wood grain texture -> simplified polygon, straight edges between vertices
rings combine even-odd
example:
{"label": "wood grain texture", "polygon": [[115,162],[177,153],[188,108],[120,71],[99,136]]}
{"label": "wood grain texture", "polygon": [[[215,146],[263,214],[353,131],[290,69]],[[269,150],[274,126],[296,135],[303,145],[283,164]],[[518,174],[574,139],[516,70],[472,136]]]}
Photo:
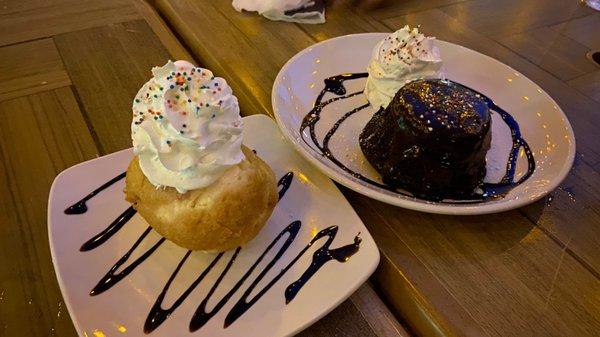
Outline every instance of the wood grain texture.
{"label": "wood grain texture", "polygon": [[70,87],[65,87],[50,91],[0,102],[0,115],[3,121],[0,126],[0,181],[4,187],[4,192],[0,194],[0,207],[3,215],[0,221],[0,253],[2,260],[0,271],[0,336],[76,336],[56,281],[48,247],[46,216],[46,208],[50,186],[56,174],[67,167],[96,156],[97,152]]}
{"label": "wood grain texture", "polygon": [[131,147],[130,129],[132,100],[139,89],[151,76],[151,67],[163,65],[170,59],[170,55],[144,21],[132,21],[134,22],[120,23],[56,36],[55,40],[79,97],[85,110],[85,114],[97,137],[101,153],[105,154]]}
{"label": "wood grain texture", "polygon": [[545,199],[521,209],[526,216],[554,239],[570,254],[577,258],[591,273],[600,279],[600,234],[600,215],[597,208],[600,191],[600,173],[581,160],[577,160],[570,174],[562,184]]}
{"label": "wood grain texture", "polygon": [[561,80],[566,81],[586,74],[594,71],[598,69],[586,56],[589,49],[585,46],[549,27],[541,27],[527,32],[499,38],[499,42],[524,57],[529,61],[557,77]]}
{"label": "wood grain texture", "polygon": [[385,294],[384,298],[387,302],[399,316],[403,317],[411,329],[422,336],[486,336],[485,332],[473,318],[467,310],[432,273],[421,261],[419,257],[393,231],[388,225],[380,210],[366,198],[357,193],[346,188],[341,188],[344,194],[355,208],[378,244],[381,254],[380,264],[372,278],[375,287],[380,293]]}
{"label": "wood grain texture", "polygon": [[[388,290],[388,296],[397,297],[395,303],[408,303],[412,305],[398,308],[412,322],[421,323],[421,316],[442,315],[441,319],[433,316],[433,322],[441,322],[435,330],[414,326],[415,330],[425,331],[424,335],[521,336],[539,335],[548,336],[592,336],[600,321],[596,314],[600,303],[597,299],[580,301],[579,296],[593,296],[600,284],[596,278],[536,227],[513,214],[507,213],[492,216],[456,217],[429,215],[404,210],[363,198],[352,192],[346,193],[376,239],[383,254],[381,265],[375,276],[378,286]],[[398,280],[390,268],[400,268],[402,277],[410,279],[410,287]],[[580,319],[581,330],[574,329],[573,318]],[[586,280],[579,288],[573,284]],[[379,222],[373,224],[375,217]]]}
{"label": "wood grain texture", "polygon": [[[594,275],[532,223],[512,213],[475,217],[452,217],[429,215],[409,211],[368,200],[380,218],[377,226],[388,226],[400,244],[405,244],[423,266],[431,273],[430,280],[436,280],[467,313],[458,313],[459,317],[450,317],[458,314],[444,309],[448,302],[448,297],[432,297],[432,292],[421,292],[426,302],[443,319],[437,320],[442,327],[460,335],[481,336],[468,330],[480,329],[490,336],[593,336],[600,327],[600,321],[597,313],[600,308],[600,300],[593,294],[600,291],[600,283]],[[393,264],[402,271],[409,271],[411,265],[403,259],[397,259]],[[358,214],[372,222],[372,214],[360,207]],[[390,273],[384,273],[388,283],[382,283],[382,287],[389,287]],[[387,296],[403,293],[395,291]],[[400,250],[394,247],[392,251]]]}
{"label": "wood grain texture", "polygon": [[322,319],[301,332],[296,336],[301,337],[333,336],[380,337],[409,337],[411,336],[381,301],[368,283],[365,283],[347,300]]}
{"label": "wood grain texture", "polygon": [[580,92],[594,100],[600,103],[600,68],[599,70],[586,74],[572,80],[568,81],[568,84]]}
{"label": "wood grain texture", "polygon": [[[118,22],[133,20],[140,17],[130,0],[89,0],[79,1],[73,0],[71,1],[43,2],[28,1],[22,10],[0,15],[0,45],[4,45],[52,36],[57,34]],[[11,0],[7,7],[19,2],[15,0]]]}
{"label": "wood grain texture", "polygon": [[31,11],[37,9],[46,9],[50,8],[54,6],[64,6],[74,2],[73,0],[2,0],[0,3],[0,15],[15,14],[21,12],[27,11]]}
{"label": "wood grain texture", "polygon": [[[296,26],[283,22],[274,22],[264,18],[258,18],[253,14],[236,12],[228,1],[201,2],[190,0],[180,0],[172,1],[156,0],[156,6],[175,28],[203,65],[209,66],[217,76],[225,76],[239,100],[242,114],[247,115],[262,113],[271,115],[270,100],[271,85],[279,69],[275,65],[281,65],[297,51],[313,43],[311,39]],[[210,25],[204,24],[211,21]]]}
{"label": "wood grain texture", "polygon": [[0,101],[70,85],[70,80],[54,43],[52,39],[43,39],[22,44],[0,47],[0,86]]}
{"label": "wood grain texture", "polygon": [[168,27],[165,21],[160,16],[160,15],[151,4],[144,0],[132,0],[136,8],[143,18],[148,24],[161,43],[172,57],[175,60],[187,60],[195,64],[199,64]]}
{"label": "wood grain texture", "polygon": [[492,0],[471,0],[440,8],[445,12],[478,32],[488,36],[499,36],[513,34],[526,31],[535,28],[555,24],[586,15],[594,13],[592,9],[580,5],[579,1],[533,0],[524,1],[520,0],[506,0],[502,1]]}
{"label": "wood grain texture", "polygon": [[382,1],[382,5],[378,8],[368,11],[364,11],[369,15],[379,20],[408,14],[451,5],[468,1],[471,0],[404,0],[400,2],[396,0],[390,0],[386,1]]}
{"label": "wood grain texture", "polygon": [[374,291],[369,283],[365,283],[350,297],[350,301],[355,305],[364,318],[367,323],[376,336],[381,337],[406,337],[410,336],[409,332],[401,325]]}
{"label": "wood grain texture", "polygon": [[[176,30],[178,34],[189,47],[191,52],[198,60],[200,65],[206,68],[208,64],[215,75],[223,77],[225,73],[233,73],[232,65],[225,61],[234,56],[238,60],[244,57],[242,53],[231,54],[226,48],[216,48],[215,44],[208,43],[200,45],[197,41],[209,41],[213,37],[218,37],[221,46],[236,46],[236,51],[241,45],[243,50],[250,49],[250,42],[242,37],[231,34],[220,35],[224,30],[235,31],[227,19],[212,7],[205,4],[207,12],[201,7],[195,7],[196,3],[192,1],[181,1],[173,2],[157,0],[155,5],[157,9]],[[260,101],[258,97],[264,97],[268,94],[262,91],[262,87],[251,78],[255,72],[242,67],[237,74],[237,79],[227,79],[230,85],[238,98],[242,114],[247,115],[258,113],[267,113],[268,107],[264,105],[264,101]],[[195,22],[194,28],[188,27],[187,22]],[[202,25],[207,20],[213,24],[210,25]],[[249,85],[250,90],[244,89],[244,85]],[[260,75],[261,71],[255,71]]]}
{"label": "wood grain texture", "polygon": [[[299,24],[299,26],[315,40],[319,42],[328,39],[332,37],[356,33],[389,31],[389,29],[379,21],[361,11],[357,10],[345,3],[334,6],[328,6],[326,9],[326,23],[317,25],[307,24]],[[352,17],[352,21],[347,19]]]}
{"label": "wood grain texture", "polygon": [[600,49],[600,34],[597,33],[600,31],[600,14],[595,13],[579,18],[577,18],[551,26],[551,28],[570,38],[591,49]]}
{"label": "wood grain texture", "polygon": [[299,337],[336,336],[353,336],[378,337],[367,323],[353,304],[349,301],[346,301],[336,308],[325,318],[317,322],[298,334]]}
{"label": "wood grain texture", "polygon": [[[596,33],[600,30],[600,14],[596,13],[590,15],[574,19],[549,27],[564,36],[576,41],[587,48],[591,52],[600,50],[600,34]],[[596,71],[590,71],[585,74],[566,82],[571,86],[587,96],[593,99],[597,102],[600,102],[600,67],[594,64]],[[600,167],[600,162],[594,165]],[[590,60],[587,61],[592,64]]]}

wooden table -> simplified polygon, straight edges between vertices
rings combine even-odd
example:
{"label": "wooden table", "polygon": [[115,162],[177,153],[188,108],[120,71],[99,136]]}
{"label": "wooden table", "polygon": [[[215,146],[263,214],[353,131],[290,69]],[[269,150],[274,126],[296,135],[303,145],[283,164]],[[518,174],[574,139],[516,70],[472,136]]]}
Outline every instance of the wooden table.
{"label": "wooden table", "polygon": [[[156,0],[149,3],[133,0],[26,0],[0,0],[0,182],[4,187],[0,202],[0,336],[76,336],[56,282],[47,242],[46,209],[49,186],[58,172],[79,162],[129,147],[130,105],[133,96],[150,75],[149,69],[170,59],[189,59],[227,79],[239,99],[244,114],[271,114],[270,89],[278,70],[296,52],[314,43],[338,35],[370,31],[391,31],[407,24],[420,25],[425,32],[494,57],[533,79],[561,105],[575,129],[578,151],[575,167],[563,184],[546,199],[518,210],[487,216],[456,217],[425,214],[389,206],[341,188],[374,237],[382,252],[381,264],[369,282],[333,312],[301,334],[305,336],[409,336],[403,326],[420,336],[597,336],[600,329],[600,151],[598,147],[600,100],[600,69],[585,58],[586,51],[600,48],[600,14],[581,6],[577,0],[398,0],[379,10],[365,11],[343,4],[328,9],[326,25],[307,25],[273,22],[253,14],[234,12],[230,0]],[[117,331],[105,331],[106,336],[118,335]]]}

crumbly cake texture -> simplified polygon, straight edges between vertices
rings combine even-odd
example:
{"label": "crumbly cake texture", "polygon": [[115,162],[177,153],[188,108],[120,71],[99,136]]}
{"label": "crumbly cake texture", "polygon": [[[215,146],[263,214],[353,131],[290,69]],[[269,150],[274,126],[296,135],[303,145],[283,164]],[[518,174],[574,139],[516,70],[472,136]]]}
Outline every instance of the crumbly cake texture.
{"label": "crumbly cake texture", "polygon": [[247,243],[257,235],[270,216],[278,200],[278,195],[275,175],[269,166],[247,147],[241,147],[246,159],[230,168],[215,182],[204,188],[189,191],[182,194],[172,187],[158,188],[151,184],[140,169],[138,157],[134,157],[127,170],[125,193],[126,200],[132,203],[140,215],[161,235],[180,246],[188,249],[218,252],[234,249]]}

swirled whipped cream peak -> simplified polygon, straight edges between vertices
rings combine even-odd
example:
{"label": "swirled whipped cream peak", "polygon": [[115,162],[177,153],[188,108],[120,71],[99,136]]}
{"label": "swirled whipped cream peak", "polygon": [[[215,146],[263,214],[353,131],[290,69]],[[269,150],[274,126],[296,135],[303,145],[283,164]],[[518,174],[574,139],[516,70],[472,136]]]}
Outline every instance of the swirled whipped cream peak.
{"label": "swirled whipped cream peak", "polygon": [[438,49],[435,45],[435,38],[426,36],[419,32],[417,28],[411,29],[408,25],[391,34],[377,44],[373,51],[371,60],[368,67],[368,77],[365,89],[365,94],[371,105],[377,108],[381,107],[386,108],[400,88],[409,82],[419,79],[442,78],[442,62]]}
{"label": "swirled whipped cream peak", "polygon": [[242,122],[237,99],[232,93],[231,89],[223,78],[215,77],[211,71],[197,67],[186,61],[169,62],[163,66],[152,68],[153,77],[136,93],[133,104],[133,120],[131,126],[134,153],[138,156],[141,169],[150,182],[157,187],[172,187],[182,194],[190,190],[206,187],[216,181],[228,168],[239,163],[245,159],[241,149],[242,139]]}

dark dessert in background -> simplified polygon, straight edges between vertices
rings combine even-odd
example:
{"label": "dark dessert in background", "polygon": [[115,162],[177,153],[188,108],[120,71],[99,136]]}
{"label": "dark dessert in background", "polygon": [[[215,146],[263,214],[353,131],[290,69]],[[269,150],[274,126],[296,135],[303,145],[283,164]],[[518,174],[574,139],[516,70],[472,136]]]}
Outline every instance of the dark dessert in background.
{"label": "dark dessert in background", "polygon": [[436,79],[413,81],[401,88],[387,107],[378,111],[364,128],[359,139],[360,146],[369,163],[377,170],[385,184],[393,188],[402,188],[421,198],[432,200],[453,199],[461,199],[470,197],[478,186],[482,185],[486,172],[486,154],[490,147],[491,139],[491,118],[488,106],[478,93],[450,81]]}

